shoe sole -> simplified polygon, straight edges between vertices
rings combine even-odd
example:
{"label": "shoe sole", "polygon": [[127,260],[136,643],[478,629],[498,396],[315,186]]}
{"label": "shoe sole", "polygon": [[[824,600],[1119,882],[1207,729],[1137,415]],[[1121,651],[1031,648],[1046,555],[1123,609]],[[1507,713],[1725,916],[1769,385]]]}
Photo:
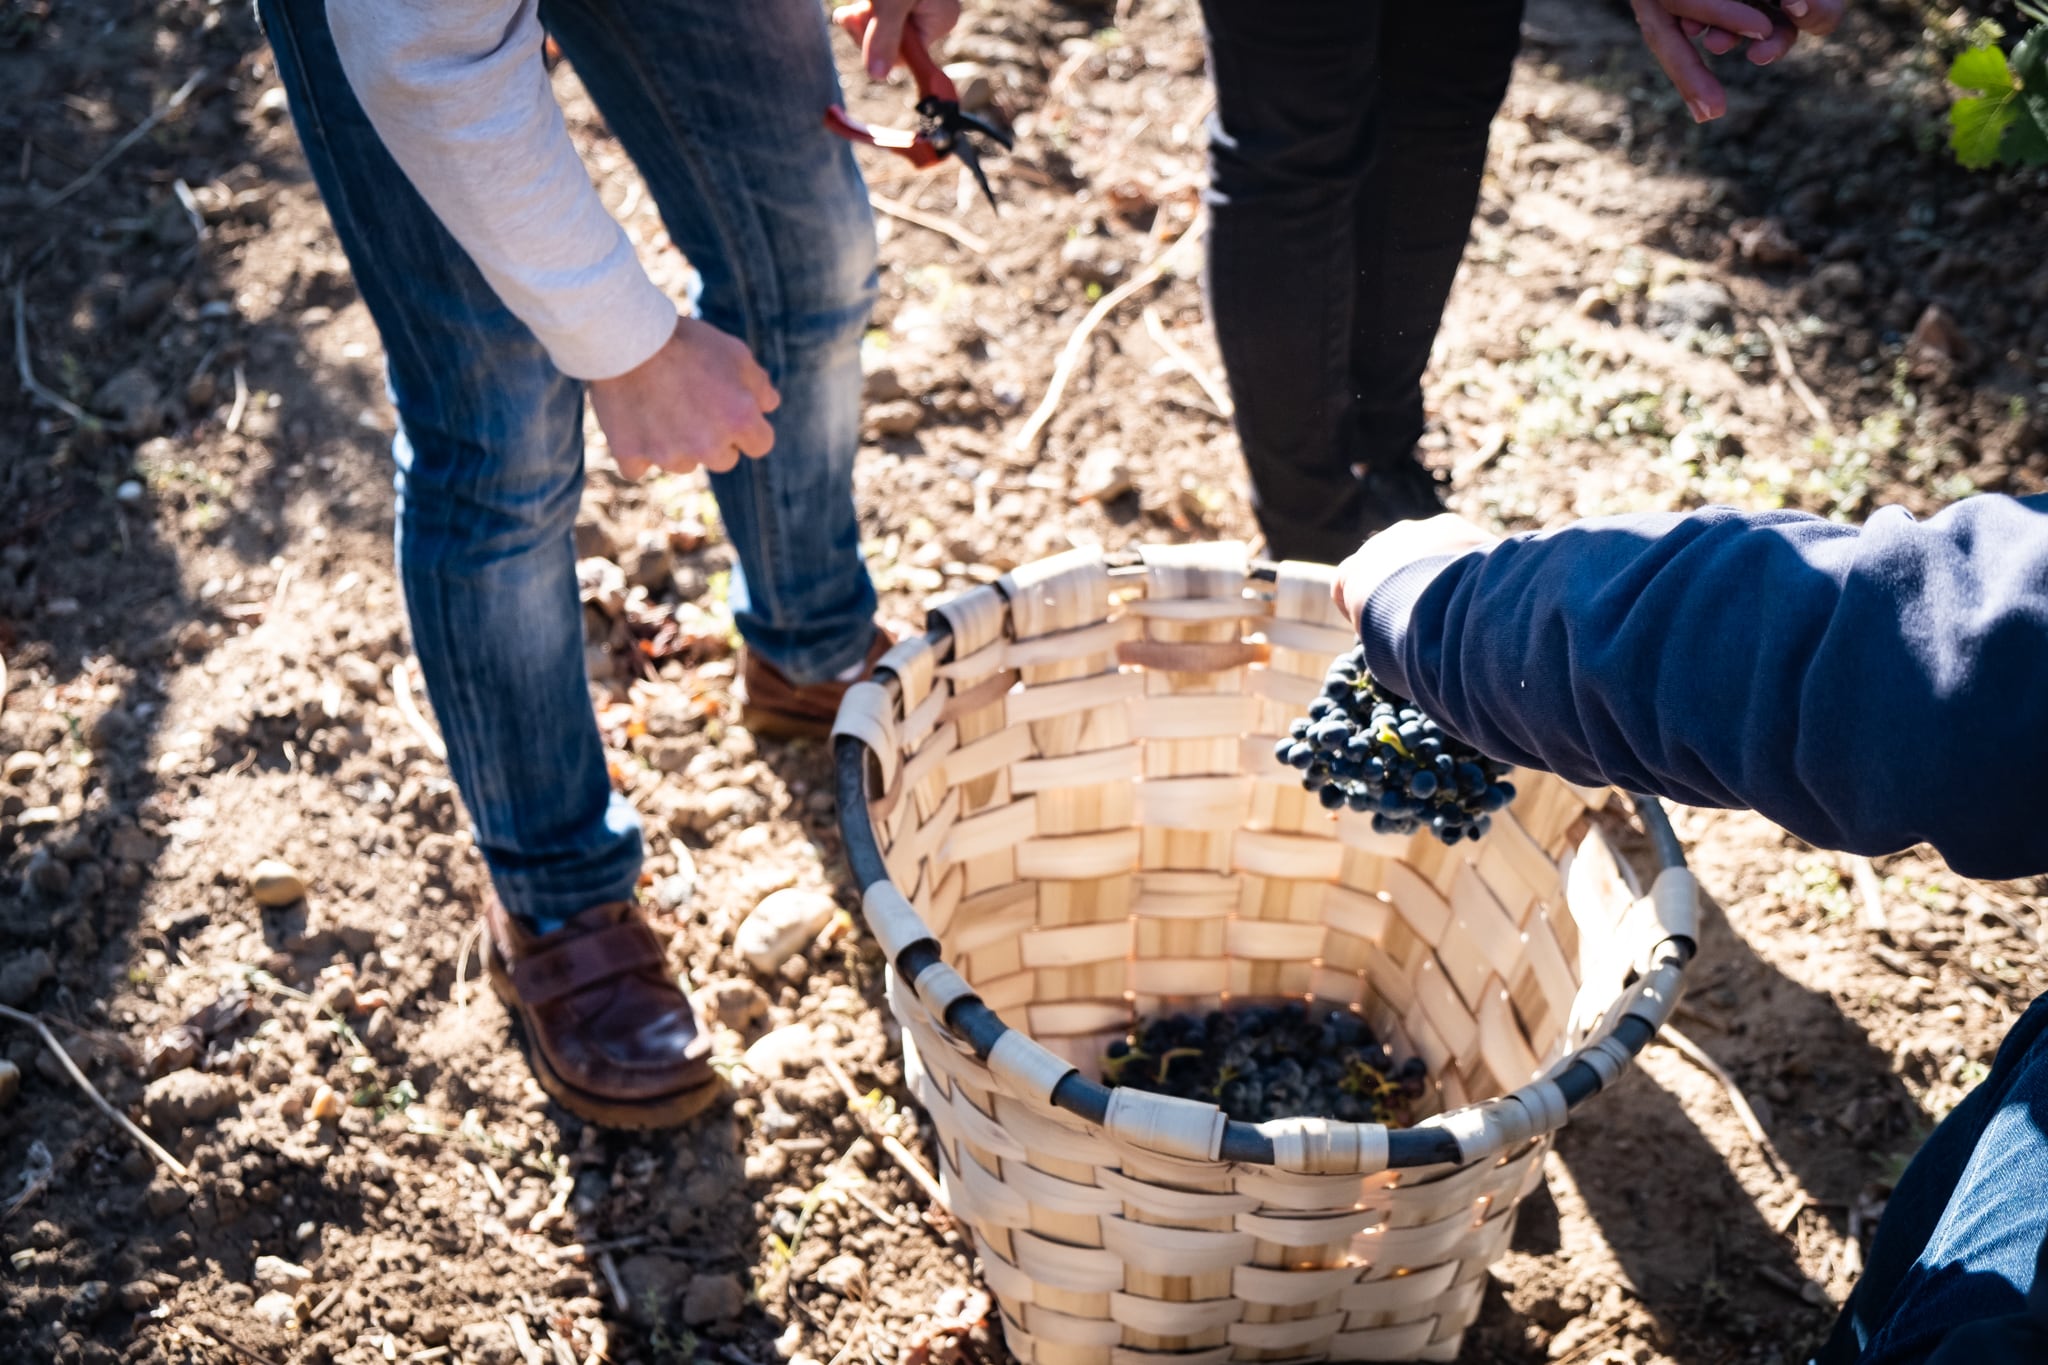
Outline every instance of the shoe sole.
{"label": "shoe sole", "polygon": [[790,739],[804,738],[823,739],[830,736],[833,719],[806,718],[775,710],[758,709],[750,705],[742,704],[738,723],[757,738]]}
{"label": "shoe sole", "polygon": [[484,936],[483,953],[492,990],[519,1023],[528,1063],[543,1091],[577,1117],[605,1128],[627,1130],[655,1130],[679,1126],[708,1108],[725,1089],[718,1077],[675,1094],[630,1101],[596,1095],[572,1085],[552,1067],[523,1006],[497,964],[497,955],[487,931]]}

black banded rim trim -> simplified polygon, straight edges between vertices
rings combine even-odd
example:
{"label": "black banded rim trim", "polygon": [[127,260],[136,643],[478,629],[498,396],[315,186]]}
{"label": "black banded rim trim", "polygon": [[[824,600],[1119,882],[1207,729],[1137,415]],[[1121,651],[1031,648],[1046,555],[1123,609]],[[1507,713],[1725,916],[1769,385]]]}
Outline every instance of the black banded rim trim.
{"label": "black banded rim trim", "polygon": [[[869,812],[869,787],[874,764],[866,746],[849,735],[834,739],[835,786],[839,823],[851,871],[861,890],[890,879]],[[1639,1017],[1623,1015],[1608,1034],[1588,1041],[1551,1075],[1571,1110],[1604,1088],[1600,1072],[1580,1057],[1611,1039],[1633,1059],[1655,1034],[1651,1026]],[[1461,1163],[1465,1160],[1456,1137],[1438,1126],[1388,1129],[1388,1170]],[[984,1063],[1009,1028],[975,993],[954,1000],[941,1022]],[[1055,1087],[1051,1099],[1055,1106],[1098,1127],[1106,1121],[1111,1090],[1076,1071],[1069,1072]],[[1685,866],[1684,851],[1660,802],[1643,794],[1627,793],[1655,851],[1659,870]],[[1240,1164],[1274,1166],[1274,1142],[1251,1123],[1226,1119],[1219,1159]],[[942,946],[929,935],[903,947],[893,965],[905,980],[914,981],[922,969],[942,959]],[[933,612],[925,640],[942,659],[951,639],[951,628]],[[1691,940],[1670,939],[1655,954],[1684,967],[1695,953]],[[877,672],[876,679],[900,704],[901,684],[886,668]],[[1275,566],[1261,562],[1252,568],[1252,578],[1271,582]]]}

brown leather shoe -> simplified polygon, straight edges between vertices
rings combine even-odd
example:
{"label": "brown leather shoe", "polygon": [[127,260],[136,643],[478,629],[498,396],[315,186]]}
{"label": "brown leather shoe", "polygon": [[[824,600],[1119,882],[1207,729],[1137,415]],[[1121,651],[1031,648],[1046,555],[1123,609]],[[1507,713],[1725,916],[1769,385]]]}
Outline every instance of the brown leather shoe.
{"label": "brown leather shoe", "polygon": [[640,1129],[674,1126],[705,1108],[720,1092],[719,1078],[710,1065],[710,1044],[693,1006],[668,971],[662,946],[633,903],[620,902],[593,907],[547,935],[531,935],[492,897],[485,910],[484,956],[494,990],[524,1024],[530,1063],[543,1089],[572,1113],[603,1126]]}
{"label": "brown leather shoe", "polygon": [[[823,737],[828,735],[849,682],[834,680],[804,685],[796,684],[773,665],[749,650],[743,660],[741,724],[759,737]],[[867,679],[878,661],[896,641],[891,633],[879,625],[858,679]]]}

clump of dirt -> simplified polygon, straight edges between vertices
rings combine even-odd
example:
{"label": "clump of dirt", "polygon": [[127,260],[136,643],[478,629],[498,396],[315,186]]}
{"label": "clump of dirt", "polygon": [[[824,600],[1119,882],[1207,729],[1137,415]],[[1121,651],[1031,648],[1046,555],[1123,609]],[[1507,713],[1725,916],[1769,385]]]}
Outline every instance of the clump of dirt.
{"label": "clump of dirt", "polygon": [[[677,1135],[601,1134],[545,1101],[478,971],[474,927],[485,880],[417,683],[390,558],[389,434],[376,337],[298,156],[269,57],[245,7],[73,0],[0,18],[0,122],[20,150],[0,184],[0,276],[28,385],[0,391],[0,659],[0,1003],[46,1017],[89,1079],[192,1172],[168,1173],[107,1122],[18,1024],[0,1033],[0,1337],[37,1360],[153,1362],[876,1361],[999,1357],[968,1241],[889,1152],[922,1149],[872,948],[847,915],[765,973],[732,948],[736,925],[768,893],[799,886],[853,910],[821,747],[759,742],[731,722],[730,551],[701,478],[623,482],[597,444],[577,540],[594,702],[617,778],[649,830],[646,894],[674,966],[706,996],[735,1096]],[[1762,72],[1733,65],[1730,119],[1694,130],[1619,15],[1537,0],[1430,387],[1429,458],[1456,477],[1460,508],[1515,528],[1585,513],[1737,501],[1855,516],[1884,500],[1926,511],[1973,490],[2043,487],[2048,281],[2035,246],[2048,192],[2040,172],[1962,173],[1939,145],[1942,53],[1960,34],[1893,0],[1853,11],[1842,35]],[[1679,1025],[1736,1077],[1771,1138],[1759,1149],[1706,1073],[1662,1047],[1564,1131],[1466,1354],[1482,1360],[1795,1360],[1853,1281],[1889,1176],[1982,1069],[2016,1010],[2042,988],[2040,887],[1972,885],[1915,854],[1863,866],[1805,848],[1751,817],[1695,813],[1679,824],[1717,906]],[[1067,545],[1253,534],[1191,255],[1099,329],[1038,442],[1016,439],[1074,325],[1196,221],[1207,90],[1194,0],[1097,8],[1034,1],[968,13],[952,51],[1021,134],[1016,156],[990,158],[1000,219],[949,172],[918,177],[876,160],[885,285],[865,351],[864,546],[893,616]],[[565,69],[556,75],[574,134],[657,278],[681,291],[686,271],[624,159]],[[903,89],[870,87],[841,50],[856,113],[897,121]]]}

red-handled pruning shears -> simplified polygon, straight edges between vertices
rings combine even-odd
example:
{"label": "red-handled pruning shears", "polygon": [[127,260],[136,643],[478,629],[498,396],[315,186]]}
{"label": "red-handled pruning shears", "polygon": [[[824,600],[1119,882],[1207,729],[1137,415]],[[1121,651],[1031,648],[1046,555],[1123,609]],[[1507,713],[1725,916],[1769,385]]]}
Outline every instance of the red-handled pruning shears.
{"label": "red-handled pruning shears", "polygon": [[[1011,133],[961,109],[957,89],[931,54],[914,22],[906,24],[899,53],[915,77],[919,98],[915,107],[921,121],[915,130],[873,128],[852,117],[840,104],[829,107],[824,116],[825,126],[839,136],[897,153],[920,169],[935,165],[949,156],[955,156],[970,170],[992,208],[997,204],[968,133],[987,136],[1007,151],[1013,144]],[[842,24],[858,40],[868,12],[857,6]]]}

